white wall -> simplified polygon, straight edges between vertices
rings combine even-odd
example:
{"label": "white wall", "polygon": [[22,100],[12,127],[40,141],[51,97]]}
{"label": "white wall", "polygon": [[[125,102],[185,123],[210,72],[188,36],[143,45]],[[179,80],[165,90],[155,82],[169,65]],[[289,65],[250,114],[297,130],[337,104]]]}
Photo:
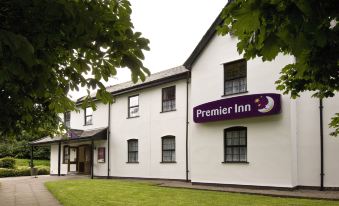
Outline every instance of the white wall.
{"label": "white wall", "polygon": [[[299,185],[310,186],[320,186],[320,134],[319,99],[311,98],[311,93],[305,93],[297,100],[298,118],[298,162],[299,174],[298,172]],[[329,135],[333,130],[329,129],[328,125],[336,112],[338,112],[339,104],[339,97],[337,94],[334,98],[324,99],[323,104],[324,108],[324,112],[323,116],[324,120],[323,127],[324,125],[324,169],[324,185],[327,187],[339,187],[339,162],[338,158],[339,154],[339,139]]]}
{"label": "white wall", "polygon": [[[263,117],[205,123],[194,123],[191,116],[190,126],[192,126],[190,138],[191,144],[191,165],[192,169],[191,178],[192,182],[216,183],[247,185],[272,186],[281,187],[292,187],[296,185],[292,180],[296,174],[292,158],[295,154],[291,146],[293,142],[291,134],[291,121],[290,109],[291,103],[288,96],[282,96],[282,114]],[[236,39],[228,37],[223,37],[215,36],[210,42],[193,66],[192,71],[191,89],[192,93],[191,99],[192,103],[191,110],[197,105],[228,97],[222,97],[224,91],[223,84],[224,79],[223,74],[223,64],[232,61],[243,58],[236,52]],[[286,56],[278,56],[275,62],[263,62],[259,59],[251,60],[247,62],[247,85],[248,93],[242,95],[270,92],[279,93],[275,88],[274,82],[278,79],[280,70],[285,65],[293,61],[293,58]],[[247,155],[249,164],[228,164],[222,163],[224,158],[223,137],[223,129],[234,126],[243,126],[247,127],[248,135]]]}
{"label": "white wall", "polygon": [[84,125],[85,118],[84,115],[84,110],[79,107],[77,108],[81,111],[78,112],[74,111],[71,112],[71,128],[74,129],[88,130],[103,127],[107,127],[108,125],[108,104],[104,104],[98,101],[99,102],[96,102],[97,107],[95,111],[93,111],[92,121],[93,125]]}
{"label": "white wall", "polygon": [[[185,179],[185,139],[186,97],[186,83],[184,79],[174,82],[132,93],[122,95],[117,97],[115,102],[112,106],[111,127],[111,176],[135,177],[154,178],[179,179]],[[161,163],[161,136],[171,135],[175,136],[176,144],[176,163]],[[162,88],[176,85],[176,111],[161,113]],[[126,163],[128,158],[127,139],[138,139],[139,147],[139,163]],[[127,119],[128,96],[139,94],[139,113],[140,117]]]}
{"label": "white wall", "polygon": [[[107,174],[107,141],[103,140],[98,140],[100,141],[94,141],[94,147],[96,148],[94,151],[94,163],[93,168],[95,177],[96,176],[106,176]],[[52,144],[51,146],[50,173],[56,175],[54,174],[58,174],[58,144]],[[86,144],[91,146],[91,142],[87,141],[83,142],[71,143],[62,143],[61,146],[61,169],[60,173],[65,176],[68,172],[68,164],[63,164],[63,154],[64,146],[67,145],[73,147]],[[97,162],[98,152],[98,147],[105,147],[105,151],[106,161],[105,163],[99,163]],[[71,172],[76,170],[76,164],[70,164],[70,170]]]}

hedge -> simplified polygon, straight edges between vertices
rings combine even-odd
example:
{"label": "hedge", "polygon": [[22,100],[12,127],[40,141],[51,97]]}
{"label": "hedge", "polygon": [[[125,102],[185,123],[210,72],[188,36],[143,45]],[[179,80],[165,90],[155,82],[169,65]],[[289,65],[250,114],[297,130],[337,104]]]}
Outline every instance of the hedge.
{"label": "hedge", "polygon": [[14,158],[10,157],[7,157],[0,159],[0,168],[14,169],[16,164],[16,160]]}
{"label": "hedge", "polygon": [[[0,168],[0,178],[3,177],[8,177],[25,176],[30,176],[31,174],[31,168],[29,167],[20,167],[16,169]],[[38,169],[38,175],[47,175],[51,172],[49,172],[49,167],[43,166],[39,166],[35,167]]]}

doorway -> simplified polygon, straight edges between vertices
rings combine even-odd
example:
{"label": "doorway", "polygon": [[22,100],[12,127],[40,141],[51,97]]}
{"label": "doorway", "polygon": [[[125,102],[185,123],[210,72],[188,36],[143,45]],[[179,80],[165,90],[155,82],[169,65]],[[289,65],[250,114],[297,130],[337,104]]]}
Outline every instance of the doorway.
{"label": "doorway", "polygon": [[89,175],[91,170],[90,168],[91,166],[91,162],[90,164],[91,158],[91,146],[89,145],[82,145],[78,147],[78,173]]}

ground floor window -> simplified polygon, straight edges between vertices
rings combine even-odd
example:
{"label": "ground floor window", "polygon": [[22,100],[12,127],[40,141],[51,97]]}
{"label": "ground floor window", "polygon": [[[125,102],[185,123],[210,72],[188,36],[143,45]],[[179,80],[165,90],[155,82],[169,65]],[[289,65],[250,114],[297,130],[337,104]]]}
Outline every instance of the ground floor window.
{"label": "ground floor window", "polygon": [[175,137],[173,136],[166,136],[162,137],[162,162],[175,162]]}
{"label": "ground floor window", "polygon": [[64,146],[63,151],[63,164],[67,164],[69,160],[69,146],[65,145],[67,146]]}
{"label": "ground floor window", "polygon": [[224,130],[224,162],[247,162],[247,128],[245,127],[232,127]]}
{"label": "ground floor window", "polygon": [[138,161],[138,140],[136,139],[131,139],[127,141],[128,143],[128,163],[137,163]]}

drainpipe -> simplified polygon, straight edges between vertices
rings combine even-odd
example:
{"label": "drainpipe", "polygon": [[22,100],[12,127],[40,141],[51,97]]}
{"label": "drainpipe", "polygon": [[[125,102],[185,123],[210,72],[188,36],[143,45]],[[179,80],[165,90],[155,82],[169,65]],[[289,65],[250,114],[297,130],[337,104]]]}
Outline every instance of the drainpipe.
{"label": "drainpipe", "polygon": [[61,140],[58,145],[58,176],[62,175],[61,174],[61,167],[60,169],[61,165]]}
{"label": "drainpipe", "polygon": [[189,107],[188,103],[189,99],[188,95],[189,87],[189,79],[190,73],[187,74],[186,85],[186,179],[187,183],[189,180],[189,176],[188,159],[188,125],[189,127],[188,114]]}
{"label": "drainpipe", "polygon": [[91,179],[95,178],[94,177],[94,168],[93,170],[94,164],[94,141],[92,138],[91,143]]}
{"label": "drainpipe", "polygon": [[110,176],[110,127],[111,123],[110,125],[111,117],[111,105],[109,102],[108,107],[108,124],[107,139],[107,145],[108,143],[107,150],[107,180]]}
{"label": "drainpipe", "polygon": [[323,126],[323,101],[321,97],[319,102],[320,120],[320,149],[321,157],[320,155],[321,163],[320,161],[321,166],[320,179],[320,191],[323,191],[324,189],[324,143]]}

